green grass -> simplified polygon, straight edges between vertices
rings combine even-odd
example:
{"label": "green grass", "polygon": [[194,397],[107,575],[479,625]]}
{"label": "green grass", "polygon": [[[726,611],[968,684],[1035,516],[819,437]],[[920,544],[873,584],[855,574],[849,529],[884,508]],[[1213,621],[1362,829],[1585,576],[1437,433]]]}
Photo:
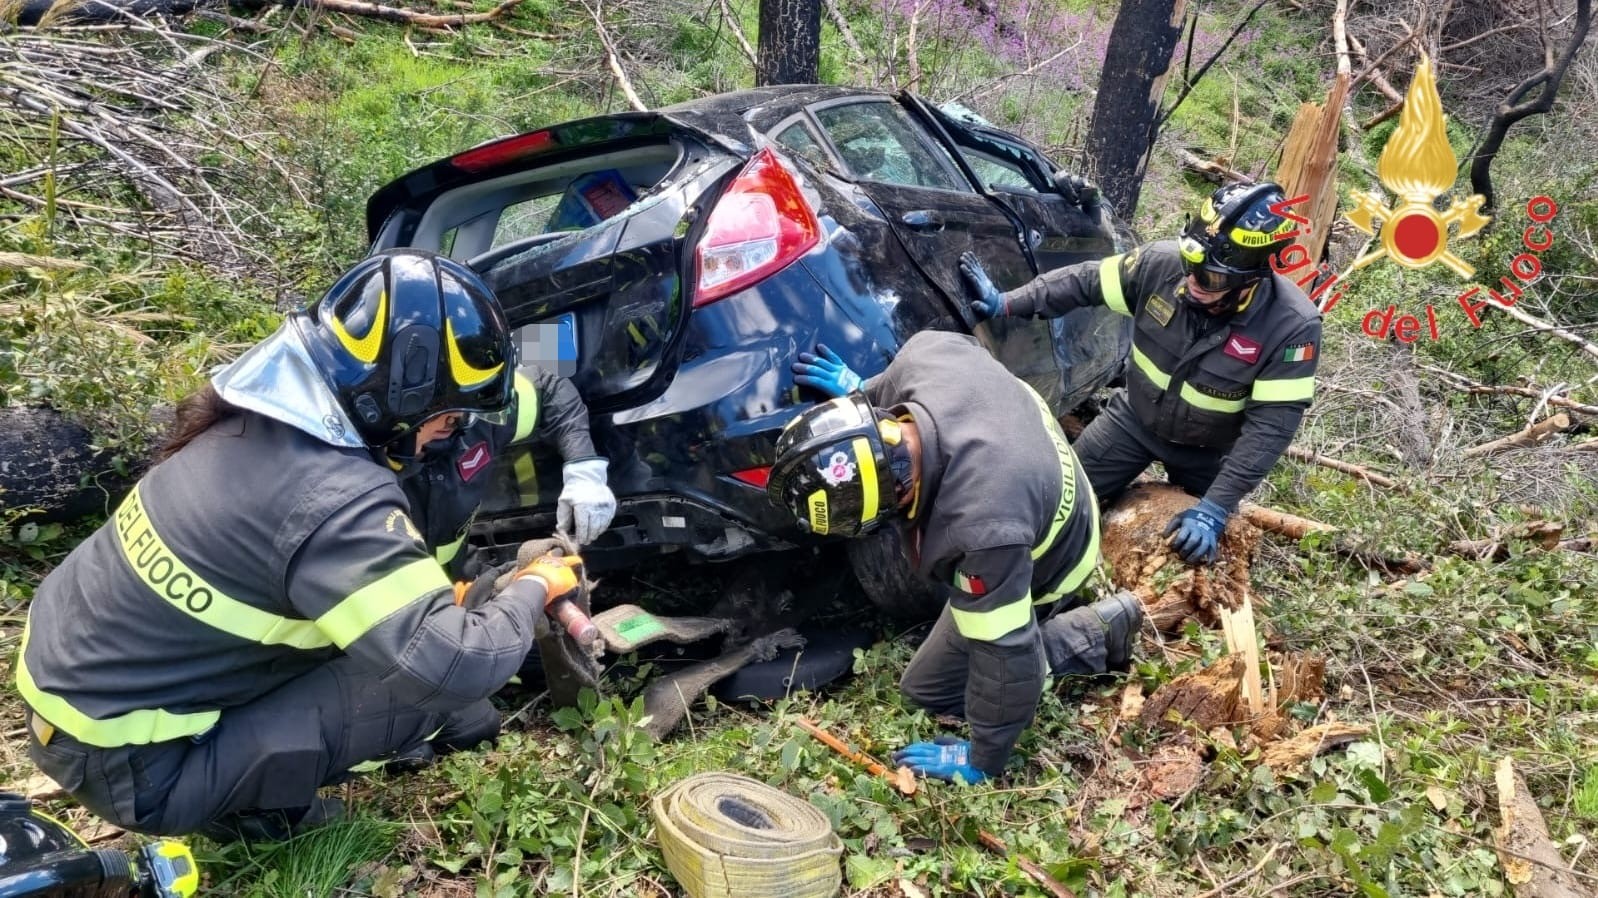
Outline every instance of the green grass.
{"label": "green grass", "polygon": [[368,895],[372,885],[382,874],[377,865],[394,851],[399,827],[393,823],[366,816],[357,816],[303,833],[285,842],[262,847],[245,844],[231,845],[215,854],[201,854],[198,860],[202,870],[228,869],[227,875],[213,875],[207,886],[208,892],[257,898],[305,898],[309,896],[333,896],[352,884]]}

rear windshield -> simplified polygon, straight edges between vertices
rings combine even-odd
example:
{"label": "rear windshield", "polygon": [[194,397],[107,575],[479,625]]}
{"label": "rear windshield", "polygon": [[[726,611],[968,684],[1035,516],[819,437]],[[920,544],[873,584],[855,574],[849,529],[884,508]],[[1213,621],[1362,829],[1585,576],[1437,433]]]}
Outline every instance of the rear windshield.
{"label": "rear windshield", "polygon": [[614,217],[642,198],[671,172],[680,152],[671,143],[604,153],[505,175],[486,181],[465,185],[435,198],[421,219],[411,245],[438,250],[458,259],[471,259],[489,251],[521,242],[534,243],[557,239],[561,234],[581,231]]}

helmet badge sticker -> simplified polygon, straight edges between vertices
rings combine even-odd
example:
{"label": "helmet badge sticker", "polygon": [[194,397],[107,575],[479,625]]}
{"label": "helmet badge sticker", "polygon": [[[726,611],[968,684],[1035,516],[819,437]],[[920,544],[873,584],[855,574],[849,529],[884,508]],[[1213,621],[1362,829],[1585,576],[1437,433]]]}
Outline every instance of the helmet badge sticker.
{"label": "helmet badge sticker", "polygon": [[819,472],[828,485],[835,487],[854,480],[857,473],[857,466],[844,451],[837,451],[832,453],[826,461],[818,467]]}

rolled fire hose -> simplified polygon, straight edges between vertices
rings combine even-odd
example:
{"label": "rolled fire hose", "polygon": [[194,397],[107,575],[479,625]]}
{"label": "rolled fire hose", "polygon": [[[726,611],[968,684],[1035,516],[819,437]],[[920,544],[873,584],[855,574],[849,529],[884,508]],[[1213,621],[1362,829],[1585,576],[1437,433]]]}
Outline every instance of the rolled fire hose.
{"label": "rolled fire hose", "polygon": [[667,866],[690,898],[829,898],[840,891],[842,841],[833,833],[827,816],[806,801],[746,777],[720,773],[693,775],[670,786],[652,801],[652,812]]}

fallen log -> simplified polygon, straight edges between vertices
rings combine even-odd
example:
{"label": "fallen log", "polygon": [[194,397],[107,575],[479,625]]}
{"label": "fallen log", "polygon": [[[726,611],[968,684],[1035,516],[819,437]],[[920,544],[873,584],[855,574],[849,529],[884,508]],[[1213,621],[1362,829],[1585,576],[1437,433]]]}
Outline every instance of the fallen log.
{"label": "fallen log", "polygon": [[1287,453],[1289,457],[1350,475],[1384,488],[1401,492],[1409,492],[1407,487],[1387,476],[1373,471],[1366,467],[1343,461],[1295,446],[1290,446]]}
{"label": "fallen log", "polygon": [[1258,528],[1294,539],[1301,539],[1313,532],[1322,532],[1334,535],[1331,545],[1333,551],[1373,567],[1399,574],[1410,575],[1427,570],[1431,566],[1416,553],[1405,551],[1400,556],[1373,550],[1352,541],[1331,525],[1246,502],[1241,509],[1242,516]]}
{"label": "fallen log", "polygon": [[1464,450],[1460,455],[1465,458],[1473,458],[1508,449],[1534,445],[1543,441],[1557,433],[1569,429],[1572,423],[1568,415],[1561,412],[1534,424],[1516,433]]}
{"label": "fallen log", "polygon": [[1203,732],[1241,722],[1246,715],[1241,709],[1246,658],[1239,654],[1229,654],[1201,670],[1180,676],[1162,686],[1146,699],[1138,715],[1138,723],[1150,727],[1183,727],[1190,724]]}
{"label": "fallen log", "polygon": [[1253,184],[1255,179],[1251,176],[1224,165],[1217,161],[1208,160],[1189,150],[1179,146],[1172,149],[1182,167],[1197,174],[1214,183],[1226,185],[1234,183]]}
{"label": "fallen log", "polygon": [[1550,405],[1575,411],[1585,415],[1598,416],[1598,406],[1577,402],[1563,396],[1555,395],[1559,390],[1538,389],[1531,387],[1484,384],[1443,368],[1430,365],[1421,365],[1422,370],[1437,374],[1459,389],[1469,394],[1508,395],[1537,399]]}
{"label": "fallen log", "polygon": [[1551,839],[1539,808],[1524,781],[1514,769],[1511,759],[1505,757],[1499,761],[1495,769],[1500,824],[1494,831],[1494,840],[1506,879],[1518,898],[1581,898],[1593,895],[1592,882],[1583,883],[1564,861]]}
{"label": "fallen log", "polygon": [[116,504],[148,466],[148,459],[138,458],[121,465],[115,452],[94,447],[90,432],[49,407],[38,406],[0,408],[0,510],[32,509],[28,519],[43,521],[66,521],[97,513],[104,514]]}

